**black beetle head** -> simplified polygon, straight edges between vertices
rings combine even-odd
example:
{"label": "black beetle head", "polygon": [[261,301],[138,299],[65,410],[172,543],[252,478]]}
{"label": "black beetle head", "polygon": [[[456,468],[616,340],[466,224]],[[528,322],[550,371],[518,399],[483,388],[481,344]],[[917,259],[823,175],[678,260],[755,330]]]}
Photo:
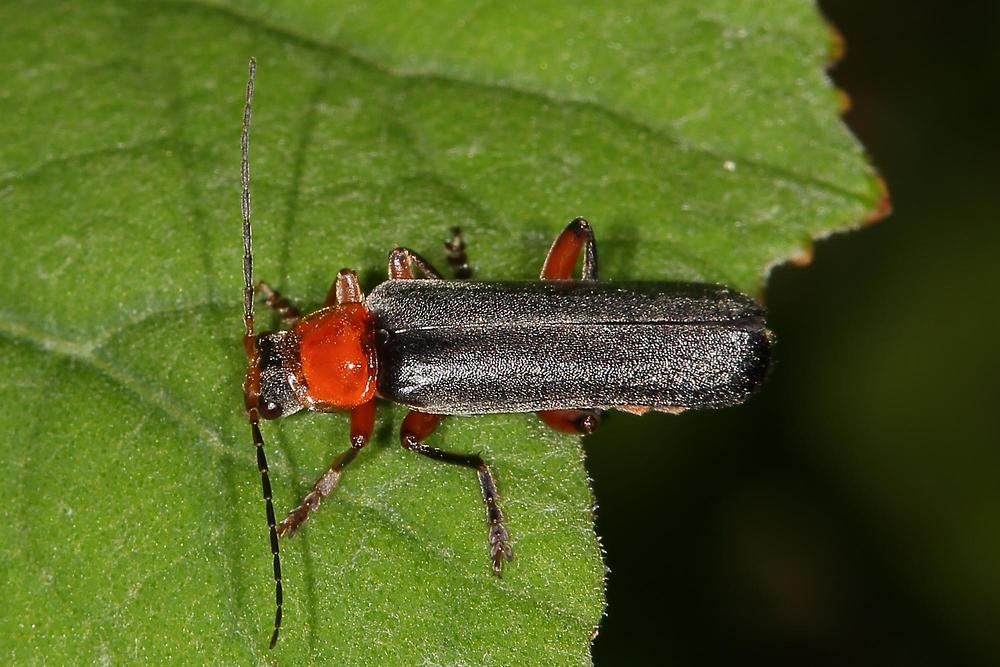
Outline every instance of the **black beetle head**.
{"label": "black beetle head", "polygon": [[259,386],[257,408],[260,415],[265,419],[276,419],[299,411],[302,407],[293,389],[300,364],[297,344],[294,337],[287,331],[261,333],[257,339]]}

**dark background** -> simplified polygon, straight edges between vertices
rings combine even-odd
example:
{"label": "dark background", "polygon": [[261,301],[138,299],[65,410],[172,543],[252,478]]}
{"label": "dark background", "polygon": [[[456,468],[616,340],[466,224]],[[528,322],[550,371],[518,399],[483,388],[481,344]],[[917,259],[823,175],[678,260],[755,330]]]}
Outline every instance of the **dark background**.
{"label": "dark background", "polygon": [[779,267],[773,274],[766,294],[770,325],[778,337],[773,373],[764,391],[745,406],[720,412],[632,417],[616,413],[586,444],[610,575],[607,617],[594,647],[595,664],[730,664],[971,665],[1000,663],[1000,406],[999,271],[1000,131],[997,124],[1000,53],[1000,3],[822,0],[821,8],[846,39],[847,54],[830,75],[854,100],[846,119],[889,184],[895,212],[877,225],[817,242],[814,260],[808,267]]}

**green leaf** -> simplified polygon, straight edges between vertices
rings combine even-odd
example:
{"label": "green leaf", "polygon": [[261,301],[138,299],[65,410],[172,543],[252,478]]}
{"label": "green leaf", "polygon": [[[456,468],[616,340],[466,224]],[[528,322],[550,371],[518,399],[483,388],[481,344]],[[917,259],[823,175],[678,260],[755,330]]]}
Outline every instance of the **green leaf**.
{"label": "green leaf", "polygon": [[[806,3],[726,0],[621,5],[413,3],[393,8],[346,3],[107,2],[5,5],[1,8],[0,199],[6,250],[0,266],[0,345],[5,373],[0,385],[4,498],[0,557],[8,599],[0,612],[0,652],[10,663],[263,662],[274,656],[293,662],[359,664],[585,664],[603,606],[603,571],[579,440],[550,433],[529,414],[448,420],[432,442],[457,451],[481,451],[497,473],[517,557],[500,580],[489,575],[483,512],[474,475],[403,452],[396,436],[403,409],[382,404],[376,440],[347,471],[341,485],[296,539],[282,545],[287,604],[282,639],[272,655],[266,647],[273,612],[270,563],[257,470],[242,406],[238,137],[247,58],[260,59],[252,152],[256,274],[308,307],[318,306],[338,268],[352,266],[368,289],[384,277],[386,251],[404,243],[443,265],[442,241],[449,225],[462,225],[479,279],[533,278],[552,238],[576,214],[595,224],[605,278],[711,280],[756,293],[769,266],[800,253],[813,237],[858,224],[881,201],[879,183],[837,115],[837,96],[822,72],[834,39],[816,10]],[[308,415],[264,425],[278,511],[292,507],[348,441],[345,416]]]}

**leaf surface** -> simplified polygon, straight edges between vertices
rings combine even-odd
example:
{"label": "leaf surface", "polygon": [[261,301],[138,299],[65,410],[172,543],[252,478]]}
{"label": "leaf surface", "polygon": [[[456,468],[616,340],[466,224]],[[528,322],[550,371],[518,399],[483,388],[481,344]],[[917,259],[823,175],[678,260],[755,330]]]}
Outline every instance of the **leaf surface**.
{"label": "leaf surface", "polygon": [[[0,383],[4,507],[0,558],[9,599],[0,612],[0,651],[11,663],[265,662],[272,610],[270,561],[254,454],[242,409],[238,138],[247,57],[260,60],[251,146],[257,274],[306,307],[316,307],[341,266],[356,268],[366,289],[383,279],[388,249],[407,244],[444,266],[441,242],[451,225],[462,225],[478,279],[524,279],[536,276],[548,245],[569,218],[585,214],[597,230],[604,278],[713,280],[758,293],[768,267],[801,252],[811,238],[856,225],[880,203],[879,183],[838,116],[836,94],[822,72],[834,40],[815,8],[802,2],[637,2],[606,7],[535,3],[529,6],[438,1],[392,7],[337,3],[106,2],[5,5],[1,10],[0,207],[7,251],[0,265],[0,348],[6,372]],[[448,420],[432,443],[458,451],[481,451],[497,474],[517,557],[500,580],[489,575],[481,501],[473,474],[406,453],[397,444],[402,408],[382,405],[375,441],[352,464],[334,495],[283,552],[287,606],[282,638],[273,655],[290,662],[365,664],[588,664],[590,638],[603,610],[603,565],[593,529],[592,504],[578,440],[551,433],[525,414]],[[264,425],[278,512],[293,506],[348,441],[345,416],[308,415]]]}

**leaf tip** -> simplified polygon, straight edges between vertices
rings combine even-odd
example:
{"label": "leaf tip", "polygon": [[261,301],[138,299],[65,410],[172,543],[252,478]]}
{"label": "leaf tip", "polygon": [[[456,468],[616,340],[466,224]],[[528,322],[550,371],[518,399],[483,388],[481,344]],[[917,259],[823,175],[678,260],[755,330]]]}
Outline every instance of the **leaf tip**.
{"label": "leaf tip", "polygon": [[812,238],[807,238],[803,245],[801,246],[788,256],[787,261],[791,264],[798,267],[804,267],[810,264],[814,257],[814,244]]}
{"label": "leaf tip", "polygon": [[875,205],[866,215],[862,220],[862,225],[871,225],[889,216],[892,212],[892,206],[891,197],[888,186],[884,178],[880,174],[875,174],[874,179],[874,183],[877,195]]}
{"label": "leaf tip", "polygon": [[835,92],[837,105],[840,114],[843,115],[850,111],[852,104],[852,100],[849,94],[844,90],[840,88],[835,88]]}
{"label": "leaf tip", "polygon": [[831,22],[827,20],[827,24],[829,39],[826,56],[828,67],[833,67],[844,58],[847,49],[846,40],[838,28]]}

